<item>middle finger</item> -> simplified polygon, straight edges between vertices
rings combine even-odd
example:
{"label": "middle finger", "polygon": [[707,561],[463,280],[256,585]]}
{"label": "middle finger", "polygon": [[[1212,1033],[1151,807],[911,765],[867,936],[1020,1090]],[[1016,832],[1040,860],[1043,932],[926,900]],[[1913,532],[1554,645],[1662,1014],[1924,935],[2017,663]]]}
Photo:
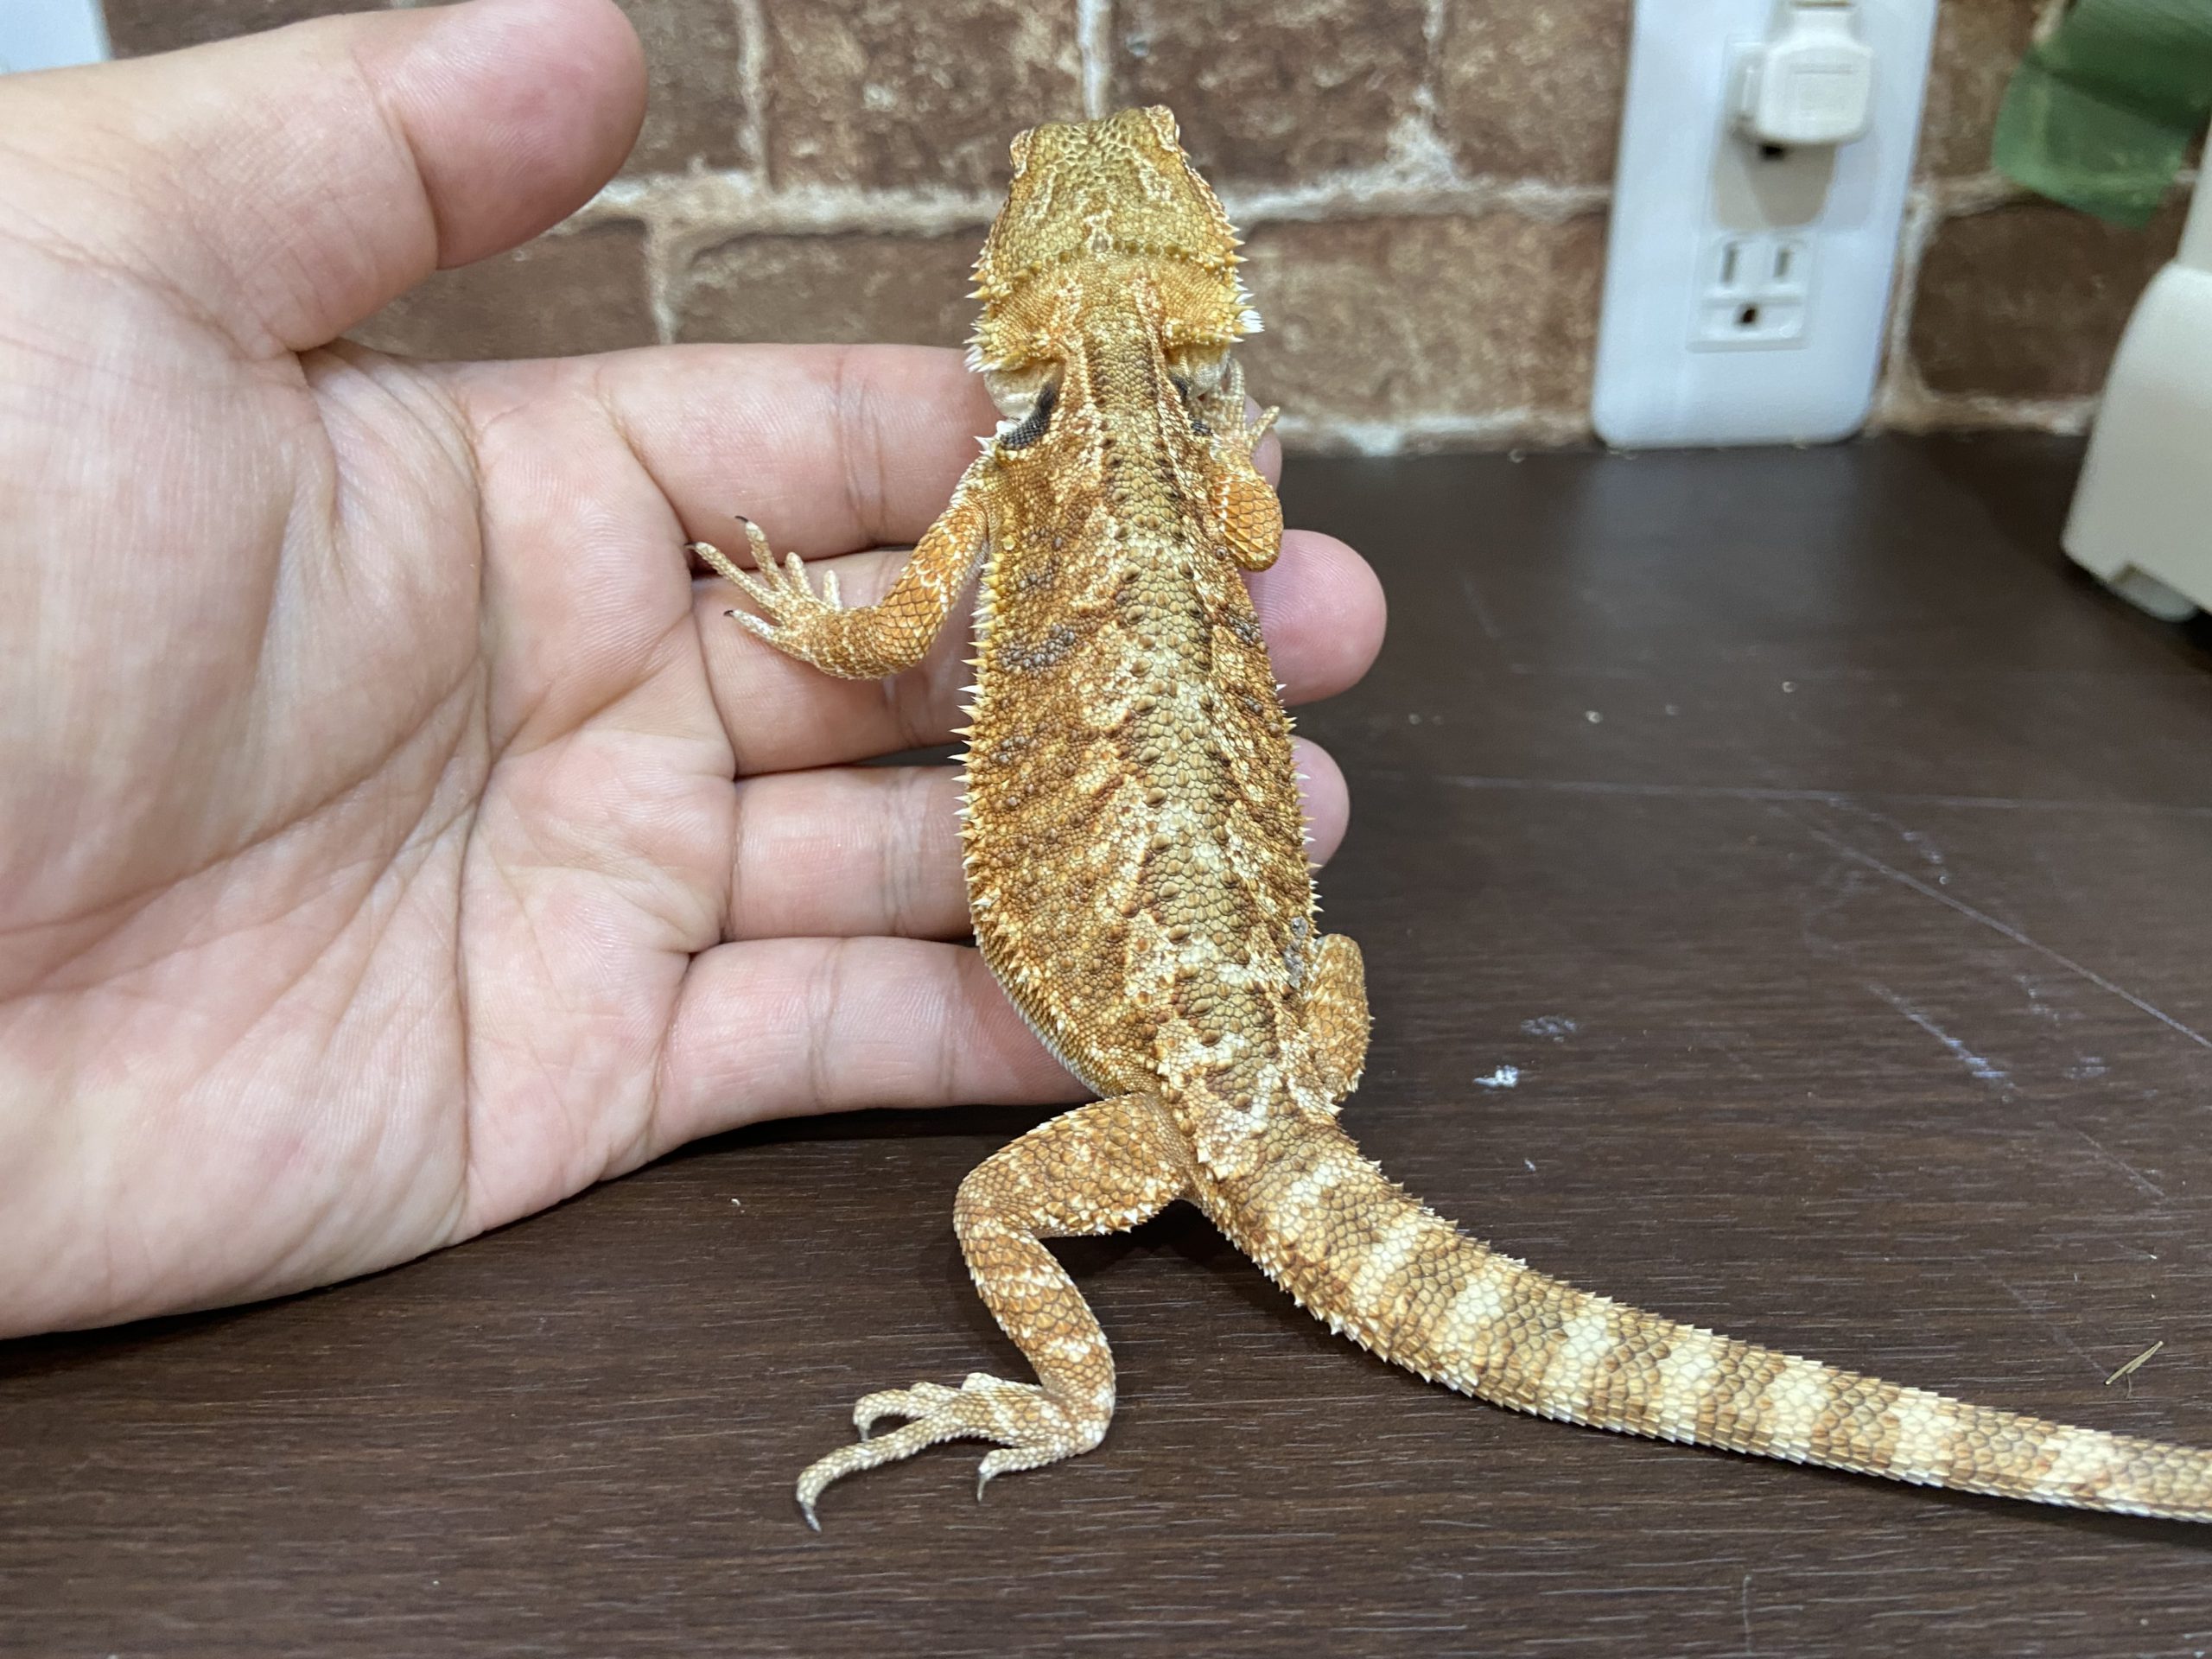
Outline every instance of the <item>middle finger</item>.
{"label": "middle finger", "polygon": [[[884,681],[839,681],[764,644],[723,614],[739,601],[728,584],[710,579],[694,584],[695,621],[701,631],[710,688],[737,757],[741,776],[852,762],[950,741],[969,680],[970,628],[963,618],[948,625],[919,668]],[[1381,589],[1370,568],[1346,544],[1319,531],[1288,531],[1277,564],[1249,579],[1252,596],[1287,701],[1294,703],[1332,696],[1355,683],[1379,649],[1384,613]],[[814,562],[836,572],[847,604],[867,604],[883,592],[909,555],[903,550],[875,551]]]}

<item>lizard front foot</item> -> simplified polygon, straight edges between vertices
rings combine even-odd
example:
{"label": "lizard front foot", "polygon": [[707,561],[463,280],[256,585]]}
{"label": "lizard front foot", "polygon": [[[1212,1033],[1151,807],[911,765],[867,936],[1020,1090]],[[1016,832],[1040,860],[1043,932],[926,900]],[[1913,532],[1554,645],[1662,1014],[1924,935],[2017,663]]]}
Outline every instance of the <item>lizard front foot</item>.
{"label": "lizard front foot", "polygon": [[[979,1373],[970,1375],[958,1389],[931,1382],[870,1394],[856,1402],[852,1417],[861,1440],[817,1460],[802,1473],[797,1485],[797,1499],[810,1526],[820,1530],[815,1504],[829,1484],[846,1476],[899,1460],[941,1441],[966,1438],[995,1442],[997,1448],[984,1456],[978,1473],[977,1495],[996,1475],[1037,1467],[1089,1451],[1103,1439],[1111,1414],[1110,1401],[1101,1409],[1078,1409],[1034,1384],[1020,1384]],[[874,1422],[887,1416],[908,1419],[901,1427],[879,1437],[868,1438]]]}
{"label": "lizard front foot", "polygon": [[818,598],[809,584],[803,559],[792,552],[779,565],[762,532],[753,522],[741,519],[757,570],[742,570],[718,549],[704,542],[690,543],[690,550],[750,598],[765,614],[758,616],[734,609],[728,615],[777,649],[820,666],[842,654],[849,613],[842,610],[836,572],[824,570]]}

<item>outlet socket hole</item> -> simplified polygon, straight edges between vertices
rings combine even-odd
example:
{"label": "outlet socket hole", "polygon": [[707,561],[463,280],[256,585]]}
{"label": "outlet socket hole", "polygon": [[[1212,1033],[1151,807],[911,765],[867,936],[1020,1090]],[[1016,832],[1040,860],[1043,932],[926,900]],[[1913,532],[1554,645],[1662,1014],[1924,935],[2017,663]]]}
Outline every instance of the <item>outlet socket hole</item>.
{"label": "outlet socket hole", "polygon": [[1751,328],[1758,326],[1760,312],[1758,304],[1746,304],[1739,308],[1736,319],[1738,327]]}

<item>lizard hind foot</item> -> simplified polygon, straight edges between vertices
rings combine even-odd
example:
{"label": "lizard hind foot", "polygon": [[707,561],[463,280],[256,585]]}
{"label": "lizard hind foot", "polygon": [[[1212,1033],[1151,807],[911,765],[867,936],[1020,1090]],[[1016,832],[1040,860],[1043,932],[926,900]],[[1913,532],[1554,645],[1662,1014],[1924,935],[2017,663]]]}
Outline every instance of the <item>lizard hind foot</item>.
{"label": "lizard hind foot", "polygon": [[[976,1372],[957,1389],[930,1382],[867,1395],[856,1403],[852,1415],[860,1440],[810,1464],[799,1478],[795,1494],[808,1524],[819,1530],[816,1505],[826,1487],[844,1477],[908,1458],[927,1447],[950,1440],[971,1439],[995,1443],[981,1465],[976,1495],[998,1474],[1035,1468],[1091,1450],[1103,1439],[1113,1409],[1110,1400],[1073,1405],[1038,1385],[1017,1383]],[[891,1416],[907,1419],[900,1427],[879,1436],[870,1436],[876,1421]]]}

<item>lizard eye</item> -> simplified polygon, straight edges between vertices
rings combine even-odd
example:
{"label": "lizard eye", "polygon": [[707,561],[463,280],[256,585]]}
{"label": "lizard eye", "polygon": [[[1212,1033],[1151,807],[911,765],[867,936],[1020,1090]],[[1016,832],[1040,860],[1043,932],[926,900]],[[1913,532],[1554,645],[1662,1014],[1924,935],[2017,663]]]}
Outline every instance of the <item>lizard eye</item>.
{"label": "lizard eye", "polygon": [[1058,383],[1048,383],[1039,390],[1033,404],[1027,416],[1017,423],[1010,422],[1002,423],[996,435],[998,448],[1007,450],[1020,450],[1038,442],[1048,430],[1057,400]]}

